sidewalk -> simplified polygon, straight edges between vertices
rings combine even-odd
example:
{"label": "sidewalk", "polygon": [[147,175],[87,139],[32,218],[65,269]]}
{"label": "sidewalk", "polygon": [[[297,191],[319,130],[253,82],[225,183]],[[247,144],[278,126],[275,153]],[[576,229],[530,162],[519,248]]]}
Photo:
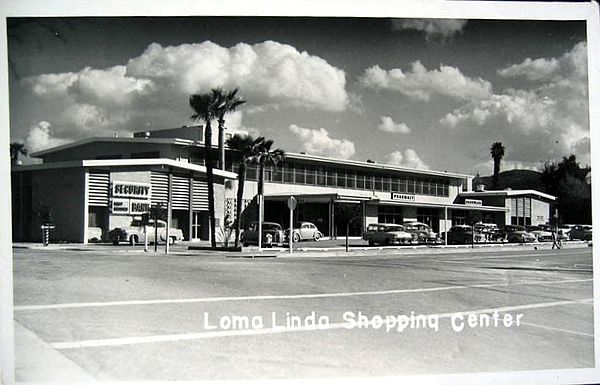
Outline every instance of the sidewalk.
{"label": "sidewalk", "polygon": [[51,347],[31,331],[15,320],[14,325],[15,353],[15,381],[20,382],[55,382],[59,383],[70,382],[88,382],[95,381],[95,379],[74,363],[63,355]]}

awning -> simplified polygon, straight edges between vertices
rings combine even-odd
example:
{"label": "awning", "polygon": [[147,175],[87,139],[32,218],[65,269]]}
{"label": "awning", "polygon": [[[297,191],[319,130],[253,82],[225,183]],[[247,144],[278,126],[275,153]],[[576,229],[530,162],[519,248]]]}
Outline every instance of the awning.
{"label": "awning", "polygon": [[504,207],[488,206],[481,206],[458,204],[429,203],[419,202],[404,202],[400,201],[390,200],[373,199],[370,203],[383,205],[404,206],[414,207],[437,208],[442,209],[446,208],[450,209],[472,211],[481,211],[504,212],[508,212],[509,208]]}

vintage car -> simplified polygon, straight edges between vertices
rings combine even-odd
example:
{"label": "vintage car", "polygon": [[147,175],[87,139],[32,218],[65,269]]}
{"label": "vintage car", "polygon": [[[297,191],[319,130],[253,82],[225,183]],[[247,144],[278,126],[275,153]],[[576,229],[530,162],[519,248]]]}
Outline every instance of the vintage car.
{"label": "vintage car", "polygon": [[[318,241],[324,236],[313,223],[309,222],[300,222],[294,224],[293,230],[292,241],[294,242],[298,242],[302,240],[311,240]],[[289,236],[289,228],[285,231],[287,239]]]}
{"label": "vintage car", "polygon": [[552,242],[554,237],[552,232],[544,229],[542,226],[526,226],[526,231],[534,235],[536,238],[538,242]]}
{"label": "vintage car", "polygon": [[437,234],[431,230],[431,228],[426,224],[421,222],[413,221],[403,221],[404,230],[409,233],[413,235],[413,240],[420,244],[439,244],[443,242]]}
{"label": "vintage car", "polygon": [[[517,225],[504,225],[500,227],[498,232],[492,234],[489,241],[496,242],[515,242],[522,243],[520,239],[524,239],[523,243],[527,241],[535,242],[536,238],[533,234],[527,232],[525,226]],[[525,233],[528,235],[526,237],[522,237],[522,235],[512,235],[517,232],[521,233]]]}
{"label": "vintage car", "polygon": [[509,243],[526,243],[537,242],[537,239],[535,235],[524,230],[517,230],[519,231],[514,231],[507,233],[507,238],[506,238]]}
{"label": "vintage car", "polygon": [[[282,246],[286,238],[283,228],[280,224],[272,222],[262,222],[262,235],[261,246],[266,247],[272,247],[273,245]],[[243,246],[254,245],[258,245],[259,226],[258,222],[252,222],[243,232],[241,235],[241,239]]]}
{"label": "vintage car", "polygon": [[447,244],[469,244],[476,240],[473,239],[473,227],[466,225],[455,225],[450,228],[446,233],[442,233],[441,238],[444,239],[447,237]]}
{"label": "vintage car", "polygon": [[592,239],[592,226],[590,225],[576,225],[570,230],[569,235],[569,239],[572,240],[580,240],[591,241]]}
{"label": "vintage car", "polygon": [[[147,237],[149,243],[155,242],[155,233],[158,229],[158,242],[165,242],[167,238],[166,222],[162,220],[157,221],[157,229],[155,229],[154,220],[150,220],[146,225],[139,219],[134,219],[129,227],[121,227],[115,228],[108,232],[108,238],[116,245],[123,241],[128,242],[133,246],[138,243],[145,243],[145,237]],[[169,228],[169,243],[173,244],[177,241],[183,240],[183,235],[182,230],[174,228]]]}
{"label": "vintage car", "polygon": [[408,244],[412,244],[413,240],[413,235],[405,231],[403,225],[393,224],[369,224],[363,235],[363,239],[368,241],[369,245],[379,244],[379,245]]}

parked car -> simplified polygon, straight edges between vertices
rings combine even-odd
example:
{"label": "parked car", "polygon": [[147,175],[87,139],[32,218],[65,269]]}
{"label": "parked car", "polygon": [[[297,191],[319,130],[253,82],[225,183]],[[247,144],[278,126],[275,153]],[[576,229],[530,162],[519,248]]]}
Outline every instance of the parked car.
{"label": "parked car", "polygon": [[[281,225],[273,222],[262,222],[262,246],[267,247],[272,247],[273,245],[282,246],[286,238]],[[259,229],[258,222],[252,222],[247,229],[245,229],[241,236],[241,239],[243,246],[254,245],[258,245],[258,239]]]}
{"label": "parked car", "polygon": [[438,244],[443,243],[439,236],[434,232],[431,229],[427,224],[421,222],[413,221],[405,221],[403,224],[405,231],[413,235],[413,240],[420,244]]}
{"label": "parked car", "polygon": [[[115,228],[108,232],[108,238],[116,245],[123,241],[128,242],[132,246],[138,243],[145,243],[145,237],[147,237],[149,243],[155,242],[155,231],[154,220],[150,220],[146,226],[146,231],[144,234],[144,225],[142,221],[135,218],[128,227],[123,227]],[[164,242],[167,240],[166,227],[166,222],[162,220],[157,220],[158,238],[159,242]],[[169,243],[173,244],[177,241],[183,240],[183,235],[182,230],[174,228],[169,228]]]}
{"label": "parked car", "polygon": [[507,241],[510,243],[527,243],[536,242],[537,240],[536,236],[535,235],[524,230],[522,231],[513,231],[507,234]]}
{"label": "parked car", "polygon": [[497,224],[491,223],[481,223],[481,222],[474,225],[475,234],[476,238],[476,241],[480,241],[487,242],[491,241],[494,235],[499,232],[499,228]]}
{"label": "parked car", "polygon": [[553,232],[544,229],[543,227],[539,226],[526,226],[526,231],[534,235],[536,238],[538,242],[552,242],[554,237],[553,236]]}
{"label": "parked car", "polygon": [[592,239],[592,226],[588,225],[576,225],[570,230],[569,235],[569,239],[572,240],[580,240],[591,241]]}
{"label": "parked car", "polygon": [[103,234],[102,228],[98,227],[88,227],[88,242],[94,243],[101,242],[102,240],[102,232]]}
{"label": "parked car", "polygon": [[404,244],[412,244],[413,240],[413,235],[405,231],[404,226],[397,224],[369,224],[363,235],[363,239],[368,241],[369,245],[379,244],[381,245]]}
{"label": "parked car", "polygon": [[563,234],[567,239],[571,239],[569,235],[571,230],[578,225],[572,224],[561,224],[563,225],[559,225],[558,228],[559,234]]}
{"label": "parked car", "polygon": [[473,242],[473,227],[466,225],[456,225],[451,227],[446,233],[442,233],[442,240],[447,236],[447,244],[469,244]]}
{"label": "parked car", "polygon": [[[497,233],[491,235],[491,240],[495,242],[515,242],[519,243],[528,242],[535,242],[536,238],[533,234],[527,232],[525,226],[517,225],[502,225]],[[522,233],[527,233],[523,238]],[[520,233],[520,235],[515,235],[515,233]]]}
{"label": "parked car", "polygon": [[[293,228],[292,242],[298,242],[302,240],[311,240],[318,241],[324,236],[313,223],[309,222],[300,222],[295,224]],[[289,236],[289,229],[285,231],[287,239]]]}

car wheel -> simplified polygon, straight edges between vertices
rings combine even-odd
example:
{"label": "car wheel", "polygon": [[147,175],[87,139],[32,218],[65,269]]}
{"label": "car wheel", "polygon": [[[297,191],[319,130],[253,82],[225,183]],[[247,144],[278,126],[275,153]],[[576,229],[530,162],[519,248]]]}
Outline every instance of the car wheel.
{"label": "car wheel", "polygon": [[176,238],[174,237],[169,237],[169,245],[174,245],[176,241]]}
{"label": "car wheel", "polygon": [[375,245],[374,244],[374,243],[370,238],[368,241],[368,245],[371,246]]}
{"label": "car wheel", "polygon": [[118,245],[119,243],[119,239],[115,237],[115,238],[112,239],[113,246],[114,245]]}
{"label": "car wheel", "polygon": [[384,241],[384,246],[388,246],[390,243],[389,239],[387,237]]}
{"label": "car wheel", "polygon": [[315,232],[314,237],[313,235],[314,241],[318,241],[317,242],[321,239],[322,235],[319,231]]}
{"label": "car wheel", "polygon": [[296,243],[300,241],[300,234],[298,233],[294,233],[292,237],[293,242]]}
{"label": "car wheel", "polygon": [[138,237],[136,235],[132,235],[129,240],[129,244],[132,246],[136,246],[135,245],[138,241]]}

